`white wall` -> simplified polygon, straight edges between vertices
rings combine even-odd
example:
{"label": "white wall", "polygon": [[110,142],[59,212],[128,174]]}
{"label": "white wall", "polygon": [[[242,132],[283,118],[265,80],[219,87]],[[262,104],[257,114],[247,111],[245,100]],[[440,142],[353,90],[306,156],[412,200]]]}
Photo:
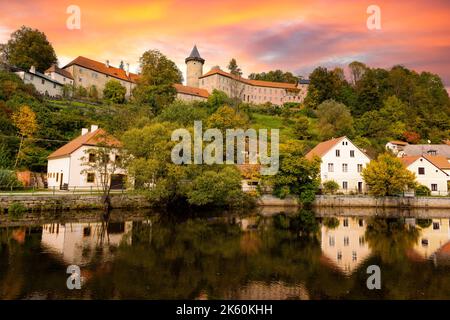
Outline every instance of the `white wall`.
{"label": "white wall", "polygon": [[[362,164],[363,169],[371,160],[347,138],[345,138],[332,148],[322,157],[321,170],[321,179],[322,183],[329,180],[334,180],[341,186],[339,191],[345,193],[358,191],[358,182],[362,182],[362,192],[366,191],[366,185],[361,175],[357,170],[357,165]],[[333,172],[328,172],[328,164],[333,163]],[[343,172],[342,164],[347,164],[347,172]],[[343,190],[343,181],[347,182],[347,190]],[[336,157],[336,150],[340,150],[340,156]],[[352,149],[354,152],[354,157],[349,156]]]}
{"label": "white wall", "polygon": [[[432,195],[443,195],[448,192],[447,185],[447,181],[450,177],[444,172],[435,166],[427,160],[425,158],[421,157],[407,167],[409,168],[407,169],[416,174],[416,181],[432,190],[432,184],[437,184],[437,191],[432,191]],[[418,171],[419,166],[425,169],[425,174],[423,175],[419,174]]]}
{"label": "white wall", "polygon": [[58,73],[54,72],[49,72],[45,74],[53,79],[57,81],[63,84],[63,85],[66,84],[73,85],[73,80],[62,75]]}
{"label": "white wall", "polygon": [[42,94],[46,94],[46,93],[50,96],[62,96],[63,92],[63,90],[62,92],[63,86],[38,76],[32,74],[27,72],[19,71],[21,72],[17,72],[17,73],[26,84],[32,84],[35,86],[36,90]]}
{"label": "white wall", "polygon": [[[63,174],[63,183],[69,183],[70,158],[69,155],[65,157],[55,158],[48,160],[47,174],[48,186],[49,189],[55,187],[55,189],[59,189],[60,185],[61,173]],[[57,172],[58,174],[58,181],[56,177]]]}

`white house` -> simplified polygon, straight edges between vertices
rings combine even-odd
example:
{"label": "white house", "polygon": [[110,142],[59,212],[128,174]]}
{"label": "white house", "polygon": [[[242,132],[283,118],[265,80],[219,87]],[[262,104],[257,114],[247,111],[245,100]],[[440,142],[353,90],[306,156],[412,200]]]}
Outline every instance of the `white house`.
{"label": "white house", "polygon": [[[98,172],[86,172],[89,167],[85,164],[89,161],[94,161],[94,154],[89,154],[89,150],[95,148],[99,143],[104,142],[111,146],[110,158],[114,161],[117,156],[117,148],[120,147],[120,142],[112,137],[106,137],[106,132],[92,124],[91,131],[83,128],[81,135],[55,151],[48,158],[47,178],[48,182],[48,188],[57,189],[97,189],[101,188],[100,175]],[[113,188],[123,188],[127,172],[123,169],[117,169],[115,174],[112,175],[110,182]]]}
{"label": "white house", "polygon": [[405,167],[416,175],[416,180],[418,183],[427,187],[431,190],[431,195],[448,195],[448,190],[447,182],[450,178],[449,176],[440,166],[447,164],[448,168],[448,162],[444,157],[423,155],[424,156],[419,155],[417,156],[407,156],[400,158],[400,159]]}
{"label": "white house", "polygon": [[336,138],[320,143],[309,152],[306,156],[306,158],[311,160],[314,156],[318,156],[322,161],[320,167],[321,182],[323,182],[332,180],[338,183],[340,187],[339,191],[344,193],[355,192],[361,193],[367,190],[361,175],[362,169],[370,162],[370,158],[361,150],[348,139],[349,138],[345,137]]}
{"label": "white house", "polygon": [[68,85],[73,85],[74,81],[74,79],[71,74],[71,73],[66,70],[58,68],[56,65],[53,65],[45,71],[45,75],[56,81],[57,81],[63,84],[63,85],[67,84]]}
{"label": "white house", "polygon": [[15,73],[22,79],[25,84],[32,84],[40,94],[53,97],[62,96],[63,92],[63,84],[58,81],[57,80],[36,71],[35,67],[33,65],[29,71],[16,71]]}

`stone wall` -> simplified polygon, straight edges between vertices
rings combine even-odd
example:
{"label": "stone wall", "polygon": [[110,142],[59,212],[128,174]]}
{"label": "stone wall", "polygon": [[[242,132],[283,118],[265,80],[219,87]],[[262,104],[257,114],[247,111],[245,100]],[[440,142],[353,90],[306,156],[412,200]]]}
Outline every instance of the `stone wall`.
{"label": "stone wall", "polygon": [[316,199],[313,205],[319,207],[347,207],[364,208],[368,207],[387,208],[425,208],[446,209],[450,209],[450,197],[382,197],[378,198],[367,196],[339,196],[323,195],[321,196],[316,196]]}
{"label": "stone wall", "polygon": [[[12,196],[0,196],[0,212],[5,213],[10,205],[14,202],[20,202],[30,211],[43,211],[66,210],[76,210],[97,209],[102,208],[102,197],[97,195],[34,195],[16,195]],[[150,207],[150,204],[145,197],[136,195],[111,195],[111,203],[113,208],[145,208]]]}

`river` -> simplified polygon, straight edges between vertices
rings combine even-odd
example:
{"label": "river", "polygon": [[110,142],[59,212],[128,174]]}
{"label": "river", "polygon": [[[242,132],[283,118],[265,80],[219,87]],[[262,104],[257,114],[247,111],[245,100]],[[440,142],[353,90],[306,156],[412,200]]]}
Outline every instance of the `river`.
{"label": "river", "polygon": [[[103,222],[99,219],[71,219],[71,213],[64,216],[31,223],[27,222],[0,225],[0,299],[450,299],[450,214],[443,212],[424,218],[394,214],[374,217],[352,209],[335,216],[335,212],[301,210],[289,213],[277,210],[244,213],[222,212],[198,213],[170,212],[113,212],[109,223]],[[67,268],[71,265],[78,267],[81,274],[81,289],[69,289],[67,285]],[[368,289],[368,266],[379,266],[381,289]]]}

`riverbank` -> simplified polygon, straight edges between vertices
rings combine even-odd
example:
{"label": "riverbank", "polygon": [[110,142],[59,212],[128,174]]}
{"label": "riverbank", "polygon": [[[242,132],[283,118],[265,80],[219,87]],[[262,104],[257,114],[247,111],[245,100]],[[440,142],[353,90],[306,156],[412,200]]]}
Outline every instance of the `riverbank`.
{"label": "riverbank", "polygon": [[[409,210],[412,209],[450,209],[450,197],[386,197],[378,198],[367,196],[331,195],[321,195],[316,197],[312,207],[319,208],[392,208]],[[97,195],[56,194],[54,195],[0,195],[0,213],[5,214],[13,203],[20,203],[28,212],[55,212],[73,210],[93,210],[102,208],[102,197]],[[111,203],[113,208],[122,209],[141,209],[150,208],[151,204],[146,197],[141,195],[119,194],[111,194]],[[279,207],[294,208],[302,206],[298,203],[297,198],[289,197],[284,199],[280,199],[270,195],[264,195],[257,199],[257,207]]]}

